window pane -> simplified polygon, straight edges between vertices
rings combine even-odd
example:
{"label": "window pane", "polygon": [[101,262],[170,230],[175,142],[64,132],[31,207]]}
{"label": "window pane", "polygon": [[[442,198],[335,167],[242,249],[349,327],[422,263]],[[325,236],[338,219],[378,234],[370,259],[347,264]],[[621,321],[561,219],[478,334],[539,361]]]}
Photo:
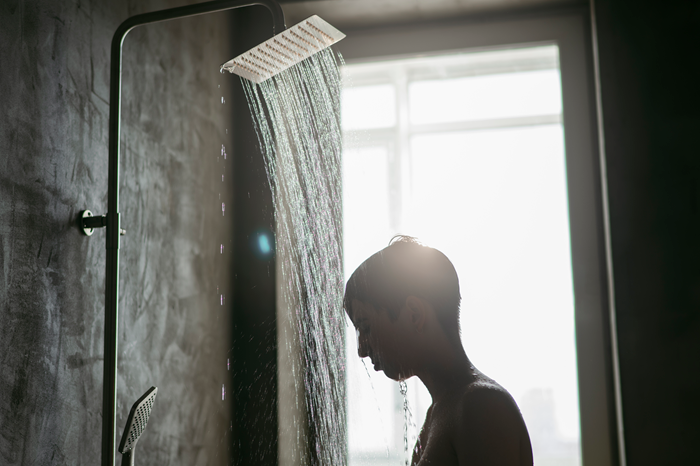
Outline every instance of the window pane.
{"label": "window pane", "polygon": [[341,105],[342,124],[344,130],[352,130],[390,127],[395,125],[395,89],[391,84],[345,88],[342,92]]}
{"label": "window pane", "polygon": [[557,114],[561,113],[561,96],[559,71],[555,69],[546,70],[467,77],[452,79],[421,81],[412,82],[409,86],[410,120],[412,124],[428,124],[461,121],[467,121],[528,116]]}
{"label": "window pane", "polygon": [[343,209],[345,272],[352,273],[368,255],[386,246],[390,232],[389,225],[389,194],[387,189],[388,179],[388,149],[383,145],[343,151]]}
{"label": "window pane", "polygon": [[579,464],[579,426],[574,324],[574,309],[562,127],[558,125],[419,136],[411,139],[412,191],[406,231],[444,252],[453,262],[459,275],[462,298],[462,340],[467,353],[475,366],[503,385],[514,397],[521,408],[531,435],[536,465],[548,460],[563,464]]}
{"label": "window pane", "polygon": [[[409,81],[409,88],[385,86],[357,87],[351,91],[384,87],[391,96],[384,99],[366,96],[364,101],[351,92],[343,93],[343,130],[376,127],[391,128],[381,132],[364,132],[362,143],[374,146],[344,153],[344,252],[346,279],[364,259],[386,246],[393,233],[409,234],[445,252],[453,261],[459,274],[463,299],[461,320],[464,347],[476,366],[508,389],[519,404],[532,438],[535,465],[580,465],[578,399],[563,127],[559,124],[465,132],[455,122],[561,114],[561,90],[556,46],[378,62],[343,71],[361,83],[383,80]],[[348,368],[349,466],[403,463],[403,400],[395,383],[358,361],[354,329],[348,328]],[[408,396],[417,428],[408,427],[410,449],[431,400],[422,383],[414,377],[408,381]],[[394,116],[394,104],[399,101],[408,101],[407,115]],[[383,123],[376,123],[381,106],[387,110]],[[403,151],[391,153],[394,145]],[[414,125],[433,124],[428,128]]]}

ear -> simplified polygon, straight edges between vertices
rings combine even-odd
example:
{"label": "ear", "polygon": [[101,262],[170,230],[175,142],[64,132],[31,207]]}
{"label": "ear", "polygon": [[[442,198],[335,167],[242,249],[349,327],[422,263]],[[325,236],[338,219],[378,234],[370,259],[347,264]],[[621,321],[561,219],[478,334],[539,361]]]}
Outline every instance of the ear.
{"label": "ear", "polygon": [[429,308],[430,304],[424,299],[411,295],[406,298],[406,308],[411,323],[417,331],[421,333],[424,331],[428,316]]}

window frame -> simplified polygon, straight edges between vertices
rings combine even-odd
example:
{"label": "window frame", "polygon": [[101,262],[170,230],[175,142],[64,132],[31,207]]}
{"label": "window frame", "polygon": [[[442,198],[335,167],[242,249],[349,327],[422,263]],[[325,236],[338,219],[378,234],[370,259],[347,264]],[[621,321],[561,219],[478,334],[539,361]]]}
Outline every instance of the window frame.
{"label": "window frame", "polygon": [[604,193],[605,179],[599,151],[590,22],[585,9],[553,14],[546,14],[474,20],[465,19],[416,25],[403,25],[344,31],[348,36],[335,46],[348,64],[439,54],[556,44],[559,48],[559,56],[562,90],[565,148],[570,226],[580,413],[582,463],[586,466],[608,466],[625,464],[621,418],[622,411],[620,394],[611,275],[607,249],[609,244]]}
{"label": "window frame", "polygon": [[[412,83],[422,81],[508,74],[514,72],[559,70],[558,48],[556,54],[546,51],[532,53],[527,56],[516,53],[516,61],[506,65],[504,59],[491,56],[487,65],[470,63],[471,59],[464,57],[474,54],[441,54],[428,57],[428,63],[421,59],[393,60],[371,63],[365,69],[343,70],[343,85],[349,84],[350,88],[361,88],[366,86],[387,85],[394,89],[394,125],[388,126],[343,130],[344,150],[381,146],[388,151],[388,168],[391,197],[390,227],[395,232],[401,231],[406,213],[403,200],[412,198],[410,143],[413,136],[464,131],[510,128],[551,124],[564,125],[562,112],[537,115],[474,119],[432,123],[414,123],[410,121],[410,87]],[[436,57],[443,68],[436,71],[428,71],[428,66]],[[547,47],[555,44],[543,44]],[[527,46],[520,50],[529,50]]]}

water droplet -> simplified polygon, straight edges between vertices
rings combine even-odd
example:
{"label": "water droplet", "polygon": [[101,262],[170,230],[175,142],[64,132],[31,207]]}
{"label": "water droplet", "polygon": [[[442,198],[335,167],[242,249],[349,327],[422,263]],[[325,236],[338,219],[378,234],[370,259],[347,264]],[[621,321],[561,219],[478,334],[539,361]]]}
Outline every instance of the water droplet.
{"label": "water droplet", "polygon": [[220,296],[220,304],[223,305],[224,303],[224,296],[222,293]]}
{"label": "water droplet", "polygon": [[226,385],[222,384],[222,401],[225,400],[225,386]]}
{"label": "water droplet", "polygon": [[228,134],[228,129],[225,129],[225,133]]}
{"label": "water droplet", "polygon": [[227,359],[227,370],[230,370],[230,359]]}
{"label": "water droplet", "polygon": [[221,103],[224,104],[225,102],[225,100],[223,96],[221,98]]}
{"label": "water droplet", "polygon": [[[404,433],[403,437],[404,443],[404,455],[408,455],[409,447],[409,427],[414,428],[415,426],[411,409],[408,401],[407,390],[407,384],[405,380],[399,381],[399,390],[404,399],[403,401],[404,421]],[[408,464],[408,459],[406,459],[406,464]],[[407,458],[409,456],[404,456]]]}
{"label": "water droplet", "polygon": [[222,174],[222,183],[224,180],[224,174]]}
{"label": "water droplet", "polygon": [[223,254],[224,246],[222,243],[220,246],[220,253]]}
{"label": "water droplet", "polygon": [[218,88],[220,88],[220,85],[218,85]]}
{"label": "water droplet", "polygon": [[225,212],[225,203],[222,203],[222,216],[224,216]]}

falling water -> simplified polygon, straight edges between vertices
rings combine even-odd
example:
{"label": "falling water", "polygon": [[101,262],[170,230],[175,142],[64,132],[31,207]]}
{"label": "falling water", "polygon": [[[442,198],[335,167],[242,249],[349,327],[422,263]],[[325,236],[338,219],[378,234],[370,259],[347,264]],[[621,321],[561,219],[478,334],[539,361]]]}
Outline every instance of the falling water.
{"label": "falling water", "polygon": [[408,465],[412,458],[409,454],[409,443],[414,444],[416,440],[416,436],[413,434],[409,440],[409,427],[412,433],[415,432],[416,426],[408,399],[408,389],[406,381],[403,380],[399,382],[399,390],[403,398],[403,411],[404,417],[403,438],[405,465],[408,466]]}
{"label": "falling water", "polygon": [[[371,390],[374,396],[374,401],[377,409],[377,413],[380,413],[378,418],[380,422],[382,427],[382,431],[386,431],[386,427],[384,426],[384,422],[381,413],[381,408],[374,385],[368,369],[367,367],[366,360],[362,358],[361,362],[365,370],[365,373],[369,382]],[[386,448],[386,457],[389,458],[390,456],[390,450],[389,445],[387,442],[385,446]]]}
{"label": "falling water", "polygon": [[[296,400],[305,407],[309,423],[311,445],[308,453],[310,462],[328,466],[346,464],[346,457],[344,318],[342,308],[343,276],[342,272],[340,167],[341,137],[339,105],[341,83],[337,57],[332,50],[326,49],[265,82],[257,85],[242,79],[263,156],[275,204],[277,256],[283,279],[279,289],[284,302],[293,304],[295,340],[301,350],[292,372],[303,375],[298,383],[302,384],[304,400]],[[278,351],[295,352],[291,345]]]}

